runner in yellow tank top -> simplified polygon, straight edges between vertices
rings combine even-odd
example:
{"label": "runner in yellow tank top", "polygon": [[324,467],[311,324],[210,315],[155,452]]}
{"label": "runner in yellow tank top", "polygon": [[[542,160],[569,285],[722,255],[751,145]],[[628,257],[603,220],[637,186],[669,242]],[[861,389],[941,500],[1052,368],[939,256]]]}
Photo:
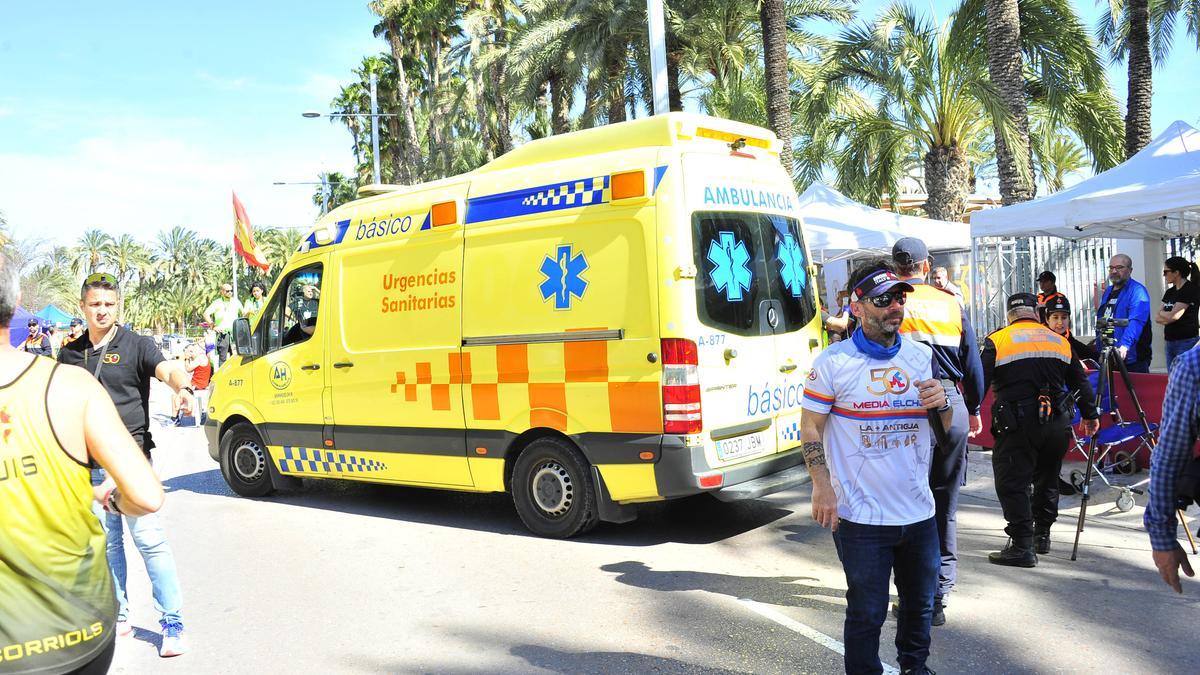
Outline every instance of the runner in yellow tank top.
{"label": "runner in yellow tank top", "polygon": [[[18,301],[17,280],[11,269],[0,263],[0,673],[105,672],[112,657],[116,607],[112,580],[105,557],[105,536],[91,508],[94,498],[104,498],[109,508],[137,515],[157,510],[163,499],[161,486],[102,388],[84,370],[59,366],[49,359],[21,353],[10,346],[7,326]],[[119,486],[109,494],[97,495],[92,488],[87,464],[92,458],[107,469]],[[75,401],[48,411],[46,400]]]}

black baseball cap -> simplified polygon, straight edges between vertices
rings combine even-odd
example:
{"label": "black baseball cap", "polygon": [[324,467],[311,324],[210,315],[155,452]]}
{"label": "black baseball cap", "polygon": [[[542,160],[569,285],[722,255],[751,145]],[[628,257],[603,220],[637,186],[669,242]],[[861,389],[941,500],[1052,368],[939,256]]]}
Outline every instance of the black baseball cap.
{"label": "black baseball cap", "polygon": [[1064,312],[1069,314],[1071,310],[1069,302],[1065,295],[1060,294],[1056,294],[1047,300],[1045,307],[1045,312],[1047,316],[1052,313],[1059,312]]}
{"label": "black baseball cap", "polygon": [[1037,278],[1037,281],[1047,281],[1056,282],[1056,276],[1051,272],[1047,270],[1040,273]]}
{"label": "black baseball cap", "polygon": [[903,237],[894,244],[892,251],[893,260],[898,264],[908,266],[925,260],[929,258],[929,253],[926,245],[922,240],[914,237]]}
{"label": "black baseball cap", "polygon": [[1006,302],[1006,307],[1008,311],[1024,307],[1032,309],[1037,309],[1037,300],[1036,296],[1030,293],[1017,293],[1009,296]]}
{"label": "black baseball cap", "polygon": [[40,322],[36,319],[32,318],[27,321],[27,326],[31,327],[40,325]]}
{"label": "black baseball cap", "polygon": [[84,323],[83,319],[77,318],[72,318],[70,322],[70,326],[83,325]]}
{"label": "black baseball cap", "polygon": [[878,296],[892,290],[899,290],[907,293],[915,291],[913,286],[898,278],[891,270],[881,269],[865,278],[852,290],[851,300],[856,302],[866,298]]}

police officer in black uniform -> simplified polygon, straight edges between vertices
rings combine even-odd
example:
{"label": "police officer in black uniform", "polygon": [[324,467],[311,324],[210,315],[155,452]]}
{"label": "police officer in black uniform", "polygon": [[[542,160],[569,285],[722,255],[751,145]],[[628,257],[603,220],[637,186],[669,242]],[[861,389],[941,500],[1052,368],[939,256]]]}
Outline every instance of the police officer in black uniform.
{"label": "police officer in black uniform", "polygon": [[[1010,542],[1002,551],[989,554],[989,561],[1000,566],[1035,567],[1038,553],[1050,552],[1050,529],[1058,514],[1058,475],[1071,437],[1069,428],[1074,415],[1070,393],[1079,401],[1082,431],[1089,436],[1097,431],[1100,417],[1094,406],[1094,395],[1078,358],[1074,356],[1066,339],[1038,322],[1038,299],[1030,293],[1018,293],[1007,298],[1008,325],[986,337],[982,355],[985,384],[993,389],[992,431],[996,441],[993,451],[994,481],[1005,519]],[[1027,492],[1032,482],[1034,494]]]}

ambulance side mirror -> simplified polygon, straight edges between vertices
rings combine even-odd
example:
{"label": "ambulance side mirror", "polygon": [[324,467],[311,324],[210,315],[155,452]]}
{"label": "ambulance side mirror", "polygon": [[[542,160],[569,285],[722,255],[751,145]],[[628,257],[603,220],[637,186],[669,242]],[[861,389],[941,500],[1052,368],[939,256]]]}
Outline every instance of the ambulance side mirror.
{"label": "ambulance side mirror", "polygon": [[233,330],[234,342],[239,355],[252,358],[260,355],[252,335],[248,318],[239,318],[234,321]]}

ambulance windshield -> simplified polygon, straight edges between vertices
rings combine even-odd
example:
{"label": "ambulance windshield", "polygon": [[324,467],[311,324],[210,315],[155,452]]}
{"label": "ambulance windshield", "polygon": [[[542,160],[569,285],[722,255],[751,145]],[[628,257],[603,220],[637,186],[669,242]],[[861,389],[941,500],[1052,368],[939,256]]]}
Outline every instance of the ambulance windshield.
{"label": "ambulance windshield", "polygon": [[817,313],[799,220],[787,216],[741,212],[696,212],[692,218],[695,261],[697,269],[697,302],[699,318],[706,325],[740,335],[765,335],[795,331],[807,325]]}

